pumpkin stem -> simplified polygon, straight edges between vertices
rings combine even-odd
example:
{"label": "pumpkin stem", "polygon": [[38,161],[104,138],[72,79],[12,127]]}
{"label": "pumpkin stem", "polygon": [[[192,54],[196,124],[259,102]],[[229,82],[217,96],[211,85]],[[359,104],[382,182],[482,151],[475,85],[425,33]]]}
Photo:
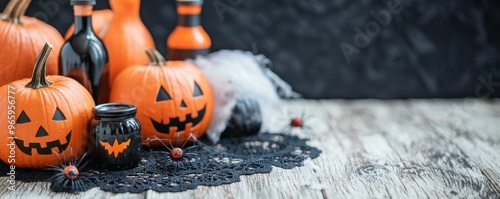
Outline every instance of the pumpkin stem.
{"label": "pumpkin stem", "polygon": [[39,55],[35,64],[33,73],[31,81],[26,84],[26,87],[37,89],[41,88],[46,87],[52,84],[52,82],[46,79],[46,66],[48,58],[53,47],[50,43],[45,43],[44,47]]}
{"label": "pumpkin stem", "polygon": [[158,61],[158,65],[161,66],[166,64],[166,59],[155,49],[153,49],[153,52],[155,56]]}
{"label": "pumpkin stem", "polygon": [[0,19],[6,21],[10,19],[10,16],[15,6],[18,4],[19,0],[10,0],[6,7],[5,8],[2,13],[2,17],[1,15]]}
{"label": "pumpkin stem", "polygon": [[147,54],[150,60],[150,61],[149,65],[156,66],[162,66],[166,64],[166,60],[165,59],[156,49],[148,48],[146,51]]}
{"label": "pumpkin stem", "polygon": [[25,2],[18,17],[19,17],[19,21],[22,15],[23,16],[24,16],[31,2],[31,0],[25,0]]}
{"label": "pumpkin stem", "polygon": [[150,61],[149,65],[154,66],[158,66],[158,60],[155,55],[153,51],[154,50],[150,48],[149,47],[146,51],[147,54],[150,60]]}
{"label": "pumpkin stem", "polygon": [[17,5],[14,8],[10,15],[10,21],[13,23],[18,24],[22,24],[21,17],[22,16],[24,15],[31,1],[32,0],[19,0]]}

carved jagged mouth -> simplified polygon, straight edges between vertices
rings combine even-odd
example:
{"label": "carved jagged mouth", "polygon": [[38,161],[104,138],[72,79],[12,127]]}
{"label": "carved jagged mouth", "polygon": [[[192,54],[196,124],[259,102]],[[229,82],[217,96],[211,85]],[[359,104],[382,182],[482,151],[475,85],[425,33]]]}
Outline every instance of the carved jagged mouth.
{"label": "carved jagged mouth", "polygon": [[179,117],[173,118],[171,118],[169,123],[167,124],[163,124],[163,121],[159,122],[155,121],[156,120],[151,119],[153,125],[157,132],[168,134],[170,132],[170,128],[173,127],[177,127],[177,131],[181,131],[185,130],[186,126],[186,124],[191,123],[193,127],[197,125],[203,118],[206,110],[206,105],[202,110],[198,111],[198,115],[196,118],[192,118],[192,117],[191,113],[186,116],[186,120],[182,122],[179,119]]}
{"label": "carved jagged mouth", "polygon": [[25,141],[16,138],[14,140],[18,148],[24,153],[31,156],[32,154],[32,149],[36,149],[38,154],[41,155],[50,155],[52,154],[52,150],[53,148],[57,148],[59,149],[59,153],[61,153],[66,150],[69,144],[71,137],[71,135],[72,131],[70,131],[65,138],[66,138],[66,142],[65,144],[61,144],[60,140],[56,140],[52,141],[46,143],[46,147],[42,148],[40,144],[41,143],[29,143],[28,147],[25,147],[24,142]]}

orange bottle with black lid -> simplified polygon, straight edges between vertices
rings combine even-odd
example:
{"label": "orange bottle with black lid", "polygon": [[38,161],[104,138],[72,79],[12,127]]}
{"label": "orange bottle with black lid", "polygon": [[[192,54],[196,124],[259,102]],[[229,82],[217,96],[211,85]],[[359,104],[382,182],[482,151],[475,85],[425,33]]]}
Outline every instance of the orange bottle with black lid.
{"label": "orange bottle with black lid", "polygon": [[177,0],[178,25],[169,36],[167,42],[169,60],[183,60],[196,57],[198,55],[205,55],[209,53],[211,45],[211,40],[210,38],[201,25],[200,15],[202,8],[203,0]]}

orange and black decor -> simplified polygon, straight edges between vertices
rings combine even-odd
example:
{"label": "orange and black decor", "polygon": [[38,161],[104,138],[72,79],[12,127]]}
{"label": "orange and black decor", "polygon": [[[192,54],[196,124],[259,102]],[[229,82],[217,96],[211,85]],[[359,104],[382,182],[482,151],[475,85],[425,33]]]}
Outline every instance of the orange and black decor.
{"label": "orange and black decor", "polygon": [[117,78],[113,85],[113,89],[110,95],[110,101],[115,102],[133,104],[138,108],[137,117],[142,126],[142,133],[143,145],[156,146],[164,146],[158,142],[148,142],[148,140],[160,139],[166,142],[178,140],[178,143],[184,143],[193,134],[197,139],[204,135],[211,121],[214,109],[214,99],[211,85],[203,74],[196,66],[185,61],[166,61],[164,57],[156,49],[148,49],[147,54],[151,60],[151,64],[128,67]]}
{"label": "orange and black decor", "polygon": [[138,121],[135,117],[136,111],[136,107],[128,104],[114,103],[108,103],[96,106],[93,110],[94,119],[91,124],[91,143],[93,155],[95,155],[95,159],[94,159],[96,167],[114,170],[119,169],[125,169],[132,168],[138,165],[140,158],[139,154],[141,150],[141,134],[140,136],[141,127]]}
{"label": "orange and black decor", "polygon": [[205,31],[201,25],[200,16],[202,9],[203,0],[177,0],[177,7],[178,19],[177,26],[169,36],[167,41],[168,51],[168,56],[169,60],[183,60],[196,57],[198,55],[205,55],[209,53],[211,45],[211,40],[209,36]]}

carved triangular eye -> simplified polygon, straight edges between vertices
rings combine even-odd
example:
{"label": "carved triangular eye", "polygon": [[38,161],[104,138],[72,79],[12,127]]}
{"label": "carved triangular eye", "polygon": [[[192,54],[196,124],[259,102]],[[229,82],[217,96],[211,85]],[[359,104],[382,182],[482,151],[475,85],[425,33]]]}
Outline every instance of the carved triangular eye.
{"label": "carved triangular eye", "polygon": [[35,137],[41,137],[48,136],[48,134],[46,130],[41,126],[40,126]]}
{"label": "carved triangular eye", "polygon": [[62,121],[66,120],[66,118],[59,108],[57,107],[53,117],[52,120],[55,121]]}
{"label": "carved triangular eye", "polygon": [[19,124],[31,122],[30,118],[29,118],[25,112],[26,111],[22,111],[19,117],[16,122],[17,123]]}
{"label": "carved triangular eye", "polygon": [[181,104],[180,107],[182,108],[186,108],[187,106],[184,101],[185,100],[181,100]]}
{"label": "carved triangular eye", "polygon": [[156,102],[162,101],[171,100],[171,97],[170,96],[165,89],[161,86],[159,90],[157,95]]}
{"label": "carved triangular eye", "polygon": [[198,84],[195,82],[194,87],[194,91],[193,96],[195,97],[202,96],[203,94]]}

